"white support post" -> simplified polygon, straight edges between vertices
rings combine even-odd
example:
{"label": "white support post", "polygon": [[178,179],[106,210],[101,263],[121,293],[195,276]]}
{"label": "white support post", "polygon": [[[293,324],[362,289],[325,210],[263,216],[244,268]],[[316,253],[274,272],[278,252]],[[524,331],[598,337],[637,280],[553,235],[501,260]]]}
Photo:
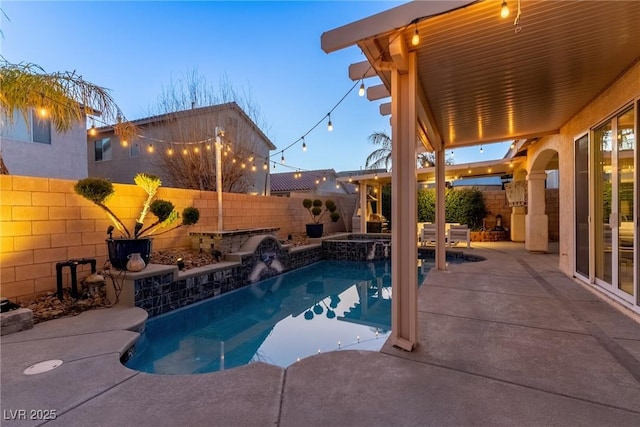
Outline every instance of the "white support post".
{"label": "white support post", "polygon": [[446,270],[446,255],[445,232],[445,224],[446,222],[445,215],[445,158],[444,149],[435,151],[435,158],[436,194],[436,210],[435,214],[436,230],[436,252],[435,267],[439,270]]}
{"label": "white support post", "polygon": [[366,224],[368,218],[367,213],[368,204],[367,206],[367,184],[364,182],[360,182],[360,187],[359,191],[360,195],[360,233],[366,233],[367,229]]}
{"label": "white support post", "polygon": [[222,179],[222,167],[221,152],[222,142],[221,138],[224,134],[224,130],[216,126],[215,129],[215,152],[216,160],[215,158],[216,170],[216,187],[218,207],[218,231],[223,231],[223,222]]}
{"label": "white support post", "polygon": [[417,237],[416,233],[417,215],[417,177],[415,149],[416,145],[416,53],[412,52],[408,54],[408,72],[403,74],[397,69],[391,69],[392,114],[391,118],[392,126],[392,236],[392,329],[390,340],[394,346],[410,351],[417,345],[417,276],[416,272],[417,258]]}

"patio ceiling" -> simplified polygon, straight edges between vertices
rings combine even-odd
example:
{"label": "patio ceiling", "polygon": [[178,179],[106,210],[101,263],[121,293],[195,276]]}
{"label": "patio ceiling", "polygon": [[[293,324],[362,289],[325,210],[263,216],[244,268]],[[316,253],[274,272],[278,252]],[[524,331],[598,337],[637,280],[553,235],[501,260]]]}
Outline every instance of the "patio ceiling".
{"label": "patio ceiling", "polygon": [[[367,93],[370,100],[388,98],[391,87],[391,64],[402,60],[396,47],[399,34],[408,50],[417,51],[418,97],[418,138],[430,149],[441,147],[448,149],[491,142],[533,138],[555,133],[573,116],[605,89],[619,75],[640,58],[640,1],[555,1],[521,0],[520,32],[514,27],[517,5],[517,0],[507,0],[512,14],[504,20],[499,16],[501,0],[475,1],[424,1],[412,2],[327,32],[322,35],[322,47],[327,53],[354,45],[358,45],[369,61],[350,66],[350,76],[353,80],[378,75],[383,85],[369,87]],[[417,48],[411,47],[411,39],[417,27],[420,35],[420,43]],[[389,104],[381,104],[381,114],[390,114]],[[375,69],[367,71],[371,63]]]}

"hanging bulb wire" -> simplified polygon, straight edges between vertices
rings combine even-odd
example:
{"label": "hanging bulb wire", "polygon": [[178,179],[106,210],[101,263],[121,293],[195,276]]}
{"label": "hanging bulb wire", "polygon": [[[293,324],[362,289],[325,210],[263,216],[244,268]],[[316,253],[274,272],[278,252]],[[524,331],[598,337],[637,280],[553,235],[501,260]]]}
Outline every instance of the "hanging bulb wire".
{"label": "hanging bulb wire", "polygon": [[362,97],[363,95],[364,97],[365,91],[365,86],[363,82],[362,82],[360,86],[358,94]]}
{"label": "hanging bulb wire", "polygon": [[327,128],[330,133],[333,129],[333,125],[331,119],[330,113],[328,113],[328,121]]}
{"label": "hanging bulb wire", "polygon": [[307,150],[306,141],[305,143],[304,135],[302,138],[303,143],[302,144],[302,150],[305,151]]}

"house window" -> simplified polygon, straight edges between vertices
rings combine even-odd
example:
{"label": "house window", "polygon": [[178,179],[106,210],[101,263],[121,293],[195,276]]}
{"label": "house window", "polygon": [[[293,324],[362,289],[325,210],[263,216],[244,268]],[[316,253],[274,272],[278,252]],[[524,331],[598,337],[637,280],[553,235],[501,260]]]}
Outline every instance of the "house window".
{"label": "house window", "polygon": [[129,152],[130,158],[136,158],[140,156],[140,148],[138,143],[134,143],[129,146]]}
{"label": "house window", "polygon": [[95,162],[102,161],[107,161],[112,159],[111,143],[110,138],[106,138],[94,141],[95,155]]}
{"label": "house window", "polygon": [[32,110],[32,130],[33,128],[32,138],[33,142],[47,144],[51,144],[51,123],[50,119],[42,117],[35,115]]}
{"label": "house window", "polygon": [[22,112],[15,110],[11,121],[3,117],[3,122],[10,122],[5,127],[3,124],[1,136],[25,142],[33,142],[47,144],[51,144],[51,123],[50,119],[41,117],[34,111],[30,110],[26,116]]}

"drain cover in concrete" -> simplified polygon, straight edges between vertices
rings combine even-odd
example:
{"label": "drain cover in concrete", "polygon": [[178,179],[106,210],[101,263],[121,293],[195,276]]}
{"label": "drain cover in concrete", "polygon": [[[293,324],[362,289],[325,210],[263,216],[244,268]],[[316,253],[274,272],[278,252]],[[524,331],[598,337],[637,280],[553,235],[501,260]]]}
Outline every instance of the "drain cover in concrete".
{"label": "drain cover in concrete", "polygon": [[26,368],[23,372],[26,375],[33,375],[43,373],[54,369],[60,366],[64,362],[61,360],[56,359],[52,360],[49,360],[37,363]]}

